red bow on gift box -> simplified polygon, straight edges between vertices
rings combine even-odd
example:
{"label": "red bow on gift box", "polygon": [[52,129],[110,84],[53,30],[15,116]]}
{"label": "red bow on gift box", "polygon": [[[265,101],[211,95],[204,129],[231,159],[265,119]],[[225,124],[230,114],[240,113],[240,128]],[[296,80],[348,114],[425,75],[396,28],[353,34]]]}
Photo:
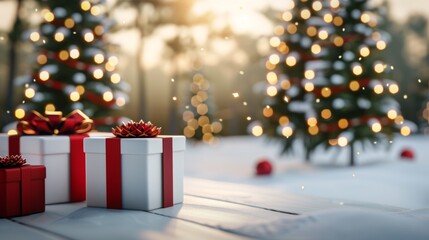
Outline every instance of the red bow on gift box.
{"label": "red bow on gift box", "polygon": [[46,111],[45,116],[36,111],[32,111],[26,118],[18,123],[17,128],[19,135],[57,135],[80,134],[87,133],[93,129],[93,121],[80,110],[75,110],[66,116],[67,117],[62,117],[62,112],[58,111]]}

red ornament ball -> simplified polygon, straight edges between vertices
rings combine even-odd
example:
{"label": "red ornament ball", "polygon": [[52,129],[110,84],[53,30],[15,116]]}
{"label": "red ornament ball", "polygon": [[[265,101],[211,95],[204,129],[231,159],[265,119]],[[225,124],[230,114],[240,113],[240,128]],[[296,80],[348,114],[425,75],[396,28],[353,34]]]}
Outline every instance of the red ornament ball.
{"label": "red ornament ball", "polygon": [[272,166],[271,162],[267,159],[262,159],[260,160],[259,160],[256,166],[256,174],[259,175],[270,175],[272,172],[273,167]]}
{"label": "red ornament ball", "polygon": [[402,159],[413,160],[415,156],[414,155],[414,151],[411,149],[403,149],[400,154],[400,155]]}

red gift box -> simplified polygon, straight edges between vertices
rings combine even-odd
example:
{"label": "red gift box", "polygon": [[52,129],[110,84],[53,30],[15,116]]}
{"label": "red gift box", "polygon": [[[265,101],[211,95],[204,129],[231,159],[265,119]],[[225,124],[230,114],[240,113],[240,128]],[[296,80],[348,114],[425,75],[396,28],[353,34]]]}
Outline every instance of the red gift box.
{"label": "red gift box", "polygon": [[11,168],[0,168],[0,218],[7,218],[31,214],[45,211],[45,183],[46,171],[45,166],[21,166],[23,167]]}

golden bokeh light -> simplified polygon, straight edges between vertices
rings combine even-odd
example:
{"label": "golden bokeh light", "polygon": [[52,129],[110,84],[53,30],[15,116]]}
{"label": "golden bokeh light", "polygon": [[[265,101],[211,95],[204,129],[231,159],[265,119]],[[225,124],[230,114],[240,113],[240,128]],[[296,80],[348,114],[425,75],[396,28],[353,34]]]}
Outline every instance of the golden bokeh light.
{"label": "golden bokeh light", "polygon": [[377,94],[379,94],[383,93],[384,89],[382,85],[380,84],[376,84],[374,87],[373,91]]}
{"label": "golden bokeh light", "polygon": [[55,105],[51,103],[47,104],[45,107],[45,111],[55,111],[56,109]]}
{"label": "golden bokeh light", "polygon": [[328,109],[323,109],[321,112],[321,114],[322,118],[326,119],[330,119],[332,115],[332,112]]}
{"label": "golden bokeh light", "polygon": [[47,63],[47,59],[46,55],[42,54],[38,55],[37,59],[37,63],[41,65],[43,65]]}
{"label": "golden bokeh light", "polygon": [[70,29],[71,28],[73,28],[75,24],[74,20],[71,18],[67,18],[64,23],[65,26]]}
{"label": "golden bokeh light", "polygon": [[[282,15],[282,19],[287,22],[291,21],[293,17],[292,13],[288,11],[286,13],[285,11]],[[280,35],[279,33],[278,35]]]}
{"label": "golden bokeh light", "polygon": [[317,124],[317,119],[315,117],[311,117],[307,119],[307,125],[310,126],[316,126]]}
{"label": "golden bokeh light", "polygon": [[100,64],[104,62],[104,55],[100,53],[99,53],[95,55],[94,56],[94,62],[98,64]]}
{"label": "golden bokeh light", "polygon": [[304,88],[307,92],[310,92],[314,90],[314,84],[310,82],[306,82],[308,83],[305,83]]}
{"label": "golden bokeh light", "polygon": [[276,54],[272,54],[271,56],[270,54],[269,61],[270,63],[274,65],[278,64],[280,61],[280,57]]}
{"label": "golden bokeh light", "polygon": [[94,69],[93,76],[95,79],[100,79],[104,76],[104,72],[100,69],[96,69],[95,71]]}
{"label": "golden bokeh light", "polygon": [[84,34],[84,40],[87,42],[92,42],[94,39],[94,34],[92,32],[88,32]]}
{"label": "golden bokeh light", "polygon": [[121,76],[117,73],[115,73],[111,75],[110,80],[112,83],[116,84],[120,82],[121,80]]}
{"label": "golden bokeh light", "polygon": [[44,17],[45,21],[50,22],[52,22],[55,18],[54,14],[52,12],[48,11],[44,14]]}
{"label": "golden bokeh light", "polygon": [[377,73],[382,73],[384,70],[384,64],[379,62],[375,64],[374,67],[374,71]]}
{"label": "golden bokeh light", "polygon": [[32,32],[30,35],[30,40],[34,42],[38,41],[39,39],[40,41],[40,34],[37,32]]}
{"label": "golden bokeh light", "polygon": [[272,116],[274,112],[273,113],[273,109],[268,106],[263,109],[263,113],[264,117],[268,117],[267,118]]}
{"label": "golden bokeh light", "polygon": [[118,97],[116,100],[116,105],[119,107],[123,107],[126,103],[126,101],[124,97]]}
{"label": "golden bokeh light", "polygon": [[323,40],[327,39],[329,35],[328,36],[328,32],[325,30],[321,30],[320,32],[319,30],[318,37],[322,40]]}
{"label": "golden bokeh light", "polygon": [[309,26],[306,31],[307,32],[307,36],[308,35],[311,37],[313,37],[317,35],[317,28],[313,26]]}
{"label": "golden bokeh light", "polygon": [[301,9],[300,15],[302,19],[306,19],[310,18],[311,14],[311,12],[307,9],[303,9],[302,11]]}
{"label": "golden bokeh light", "polygon": [[111,91],[107,91],[103,93],[103,100],[107,102],[109,102],[113,100],[113,93]]}
{"label": "golden bokeh light", "polygon": [[39,79],[43,81],[47,81],[50,77],[50,76],[49,72],[45,71],[41,71],[39,74]]}
{"label": "golden bokeh light", "polygon": [[321,46],[318,44],[313,44],[311,47],[311,52],[314,54],[319,54],[321,51]]}
{"label": "golden bokeh light", "polygon": [[252,135],[256,136],[257,137],[261,136],[263,133],[263,128],[261,126],[257,125],[255,126],[253,126],[251,130]]}
{"label": "golden bokeh light", "polygon": [[354,67],[353,65],[352,71],[354,75],[358,76],[362,74],[363,73],[363,69],[361,65],[355,65]]}
{"label": "golden bokeh light", "polygon": [[272,47],[278,47],[280,45],[281,41],[279,37],[275,36],[270,38],[269,42]]}
{"label": "golden bokeh light", "polygon": [[80,100],[80,96],[79,92],[75,91],[74,91],[70,93],[69,97],[71,101],[76,102]]}
{"label": "golden bokeh light", "polygon": [[91,3],[89,1],[85,0],[81,2],[81,8],[82,10],[87,11],[91,8]]}
{"label": "golden bokeh light", "polygon": [[286,59],[286,64],[291,67],[296,65],[297,61],[297,59],[293,56],[288,56]]}
{"label": "golden bokeh light", "polygon": [[326,13],[323,17],[324,21],[327,23],[329,23],[333,21],[333,17],[332,14],[328,13]]}
{"label": "golden bokeh light", "polygon": [[322,88],[321,92],[322,96],[326,98],[330,97],[332,93],[330,88],[326,87],[325,87],[323,88]]}
{"label": "golden bokeh light", "polygon": [[61,32],[56,32],[54,36],[54,38],[57,42],[61,42],[63,41],[65,37],[63,33]]}
{"label": "golden bokeh light", "polygon": [[387,112],[387,116],[388,118],[393,120],[396,119],[396,118],[398,115],[396,110],[392,109]]}
{"label": "golden bokeh light", "polygon": [[365,57],[369,56],[370,52],[369,48],[367,47],[361,47],[359,53],[360,51],[360,55],[363,57]]}
{"label": "golden bokeh light", "polygon": [[290,126],[286,126],[282,128],[282,135],[288,138],[288,137],[292,136],[293,132],[293,130]]}
{"label": "golden bokeh light", "polygon": [[333,40],[333,42],[335,46],[339,47],[343,46],[344,42],[344,39],[340,36],[335,36]]}
{"label": "golden bokeh light", "polygon": [[338,126],[340,129],[344,129],[348,127],[349,125],[349,123],[347,119],[343,118],[338,121]]}
{"label": "golden bokeh light", "polygon": [[323,6],[321,2],[319,1],[314,1],[312,4],[312,6],[313,10],[318,11],[320,11],[321,10]]}
{"label": "golden bokeh light", "polygon": [[17,108],[15,111],[15,117],[18,119],[23,119],[25,116],[25,110],[21,108]]}
{"label": "golden bokeh light", "polygon": [[277,95],[277,91],[278,92],[276,87],[274,86],[269,86],[266,91],[268,96],[274,97],[273,96]]}
{"label": "golden bokeh light", "polygon": [[310,80],[315,78],[315,72],[312,70],[306,70],[304,73],[305,78]]}
{"label": "golden bokeh light", "polygon": [[65,50],[61,50],[59,53],[59,56],[60,60],[65,61],[69,58],[69,52]]}
{"label": "golden bokeh light", "polygon": [[289,89],[291,85],[290,81],[285,79],[284,81],[283,79],[280,83],[280,87],[284,90],[285,90]]}
{"label": "golden bokeh light", "polygon": [[289,123],[290,121],[288,117],[286,116],[281,116],[278,121],[279,123],[279,125],[285,125]]}
{"label": "golden bokeh light", "polygon": [[343,137],[339,137],[338,140],[338,144],[340,147],[344,147],[348,145],[348,140],[347,138],[342,136]]}
{"label": "golden bokeh light", "polygon": [[381,124],[378,122],[374,123],[371,125],[371,130],[376,133],[380,132],[382,128]]}
{"label": "golden bokeh light", "polygon": [[378,42],[377,40],[376,47],[376,48],[380,50],[384,50],[386,47],[387,46],[385,41],[381,40],[379,40]]}
{"label": "golden bokeh light", "polygon": [[85,89],[84,86],[80,85],[79,85],[77,86],[76,86],[75,90],[81,95],[83,95],[85,93]]}
{"label": "golden bokeh light", "polygon": [[308,129],[309,134],[312,135],[317,135],[319,132],[319,128],[316,126],[310,126]]}
{"label": "golden bokeh light", "polygon": [[353,80],[349,83],[349,87],[351,91],[358,91],[360,87],[360,86],[359,82],[355,80]]}
{"label": "golden bokeh light", "polygon": [[390,84],[389,87],[389,91],[391,94],[395,94],[399,92],[399,86],[397,84],[393,83],[394,84]]}
{"label": "golden bokeh light", "polygon": [[407,126],[402,126],[400,130],[401,135],[405,136],[409,136],[411,132],[411,129]]}
{"label": "golden bokeh light", "polygon": [[80,54],[79,50],[77,49],[71,49],[70,52],[70,54],[69,54],[72,59],[76,59],[79,58]]}
{"label": "golden bokeh light", "polygon": [[30,99],[34,97],[36,92],[35,91],[33,88],[28,88],[26,89],[25,90],[24,95],[28,98]]}
{"label": "golden bokeh light", "polygon": [[278,82],[278,78],[276,73],[274,72],[268,72],[266,76],[267,81],[269,84],[274,85]]}

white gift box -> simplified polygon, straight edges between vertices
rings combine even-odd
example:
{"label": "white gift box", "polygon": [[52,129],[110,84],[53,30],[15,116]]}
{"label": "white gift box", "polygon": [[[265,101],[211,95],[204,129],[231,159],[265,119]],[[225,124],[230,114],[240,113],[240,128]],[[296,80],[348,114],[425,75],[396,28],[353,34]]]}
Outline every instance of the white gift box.
{"label": "white gift box", "polygon": [[[22,136],[19,138],[20,146],[20,152],[30,165],[44,165],[46,168],[45,191],[45,203],[48,204],[70,202],[70,136],[39,136]],[[9,153],[9,136],[5,134],[0,134],[0,156],[7,156]],[[110,133],[102,133],[103,136],[114,136]],[[100,135],[100,133],[95,133],[95,137]],[[94,136],[91,132],[90,136]]]}
{"label": "white gift box", "polygon": [[[186,141],[184,136],[159,136],[156,138],[120,138],[120,164],[121,168],[120,172],[121,188],[122,209],[142,210],[147,211],[163,207],[163,165],[162,161],[163,143],[163,138],[172,138],[172,158],[173,200],[173,204],[175,204],[183,202],[183,186],[184,154]],[[102,137],[84,139],[84,150],[86,155],[87,173],[87,205],[91,207],[107,207],[106,186],[106,167],[106,138]]]}

